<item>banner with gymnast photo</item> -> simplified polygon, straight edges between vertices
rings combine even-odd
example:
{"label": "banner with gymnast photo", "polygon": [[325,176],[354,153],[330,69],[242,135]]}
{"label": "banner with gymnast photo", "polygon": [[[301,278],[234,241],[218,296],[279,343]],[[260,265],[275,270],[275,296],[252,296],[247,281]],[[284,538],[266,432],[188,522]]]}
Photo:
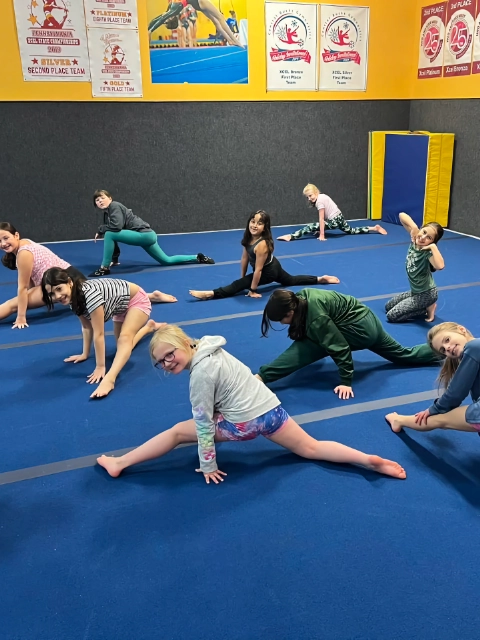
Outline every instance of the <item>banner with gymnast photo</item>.
{"label": "banner with gymnast photo", "polygon": [[147,0],[147,16],[150,52],[151,79],[153,84],[248,84],[248,35],[247,0]]}
{"label": "banner with gymnast photo", "polygon": [[138,29],[137,0],[84,0],[85,18],[87,27],[93,28],[98,27],[106,28],[129,29]]}
{"label": "banner with gymnast photo", "polygon": [[320,10],[320,77],[319,86],[320,90],[335,91],[366,91],[367,85],[369,22],[369,7],[351,6],[321,5]]}

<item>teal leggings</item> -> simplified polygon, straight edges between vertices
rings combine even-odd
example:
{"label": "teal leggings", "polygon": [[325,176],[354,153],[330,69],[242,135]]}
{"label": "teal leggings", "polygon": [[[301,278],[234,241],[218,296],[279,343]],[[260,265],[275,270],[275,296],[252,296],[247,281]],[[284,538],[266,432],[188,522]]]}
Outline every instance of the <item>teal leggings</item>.
{"label": "teal leggings", "polygon": [[156,233],[152,230],[144,233],[130,230],[123,230],[116,232],[107,231],[104,236],[104,250],[102,263],[102,267],[109,267],[112,257],[115,245],[115,241],[124,244],[142,247],[151,257],[163,266],[197,262],[197,255],[183,255],[169,256],[162,251],[158,244]]}

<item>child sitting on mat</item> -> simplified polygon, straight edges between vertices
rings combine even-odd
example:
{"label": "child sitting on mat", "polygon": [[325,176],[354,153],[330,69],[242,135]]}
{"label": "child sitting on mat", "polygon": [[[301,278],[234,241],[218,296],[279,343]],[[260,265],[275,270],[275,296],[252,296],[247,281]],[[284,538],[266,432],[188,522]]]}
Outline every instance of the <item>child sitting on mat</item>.
{"label": "child sitting on mat", "polygon": [[338,229],[347,234],[362,234],[372,232],[376,232],[386,236],[387,232],[381,225],[358,227],[350,227],[335,202],[327,195],[323,193],[313,184],[307,184],[303,191],[311,207],[316,207],[319,215],[319,222],[315,222],[311,223],[291,234],[284,235],[277,238],[278,240],[287,241],[295,240],[307,235],[311,235],[318,236],[318,240],[325,241],[325,229],[332,230]]}
{"label": "child sitting on mat", "polygon": [[[93,277],[100,277],[110,274],[110,268],[115,249],[119,243],[141,247],[162,266],[193,263],[208,264],[214,264],[214,260],[201,253],[194,255],[183,255],[169,256],[159,247],[157,235],[150,225],[137,216],[129,209],[119,202],[113,201],[111,195],[106,190],[97,190],[93,196],[94,206],[104,211],[104,220],[106,218],[106,223],[99,226],[94,240],[104,235],[104,251],[101,267],[89,275]],[[117,262],[119,253],[117,250]]]}
{"label": "child sitting on mat", "polygon": [[180,423],[156,436],[141,446],[120,457],[101,456],[96,460],[111,476],[116,477],[127,467],[162,456],[181,444],[198,442],[200,468],[195,471],[203,473],[206,482],[220,483],[227,474],[217,468],[215,442],[235,440],[249,440],[261,435],[304,458],[357,465],[387,475],[403,479],[407,476],[400,464],[373,455],[369,455],[335,442],[318,441],[309,435],[286,413],[275,394],[252,375],[250,369],[222,348],[226,342],[221,336],[206,336],[198,340],[192,339],[175,325],[167,325],[156,331],[150,343],[150,354],[156,366],[176,375],[186,370],[190,377],[190,400],[192,407],[193,418]]}
{"label": "child sitting on mat", "polygon": [[[274,246],[271,230],[271,222],[269,214],[260,209],[249,216],[242,241],[243,251],[241,261],[241,278],[226,286],[211,290],[205,291],[189,290],[190,295],[203,300],[214,298],[224,298],[236,295],[244,290],[248,290],[247,296],[260,299],[261,295],[257,290],[258,286],[277,282],[285,286],[325,284],[336,284],[340,282],[337,277],[325,275],[320,277],[308,275],[302,275],[292,276],[283,269],[278,259],[273,256]],[[249,263],[252,269],[252,273],[246,275]]]}
{"label": "child sitting on mat", "polygon": [[411,243],[408,250],[406,264],[406,270],[410,285],[410,291],[396,295],[386,303],[387,320],[392,323],[405,321],[412,318],[424,316],[427,322],[433,322],[435,316],[436,302],[438,298],[438,292],[431,271],[442,270],[445,266],[443,258],[436,245],[442,237],[444,232],[443,227],[435,222],[429,223],[419,228],[409,215],[400,212],[399,217],[401,223],[411,237]]}
{"label": "child sitting on mat", "polygon": [[[63,269],[53,268],[46,271],[42,280],[43,301],[51,310],[56,302],[69,306],[78,317],[82,326],[83,342],[83,354],[67,357],[64,362],[78,363],[88,359],[92,341],[94,342],[96,368],[87,378],[87,384],[101,383],[90,397],[97,398],[106,396],[114,389],[116,378],[129,359],[133,348],[145,335],[154,331],[161,325],[149,319],[151,311],[151,302],[176,302],[176,298],[158,291],[148,294],[136,284],[119,279],[98,279],[86,280],[84,276],[72,275]],[[111,318],[113,319],[114,333],[117,343],[117,351],[111,367],[106,373],[105,348],[105,323]]]}
{"label": "child sitting on mat", "polygon": [[16,312],[17,316],[12,328],[24,329],[29,326],[26,319],[26,309],[35,309],[45,305],[42,295],[41,283],[44,272],[51,267],[59,267],[66,270],[71,277],[78,276],[83,276],[80,271],[58,256],[45,246],[34,242],[28,239],[21,239],[20,235],[14,226],[7,222],[1,222],[0,227],[0,249],[6,253],[2,258],[3,265],[12,270],[18,270],[18,277],[17,296],[0,305],[0,321]]}
{"label": "child sitting on mat", "polygon": [[[406,416],[395,412],[387,415],[386,420],[394,432],[398,433],[405,427],[419,431],[430,431],[436,429],[449,429],[453,430],[480,433],[480,339],[476,339],[465,327],[453,322],[444,322],[432,328],[428,334],[428,340],[431,345],[439,354],[445,358],[439,377],[440,384],[445,390],[442,396],[433,403],[431,407],[414,415]],[[474,403],[467,406],[460,406],[469,393]]]}

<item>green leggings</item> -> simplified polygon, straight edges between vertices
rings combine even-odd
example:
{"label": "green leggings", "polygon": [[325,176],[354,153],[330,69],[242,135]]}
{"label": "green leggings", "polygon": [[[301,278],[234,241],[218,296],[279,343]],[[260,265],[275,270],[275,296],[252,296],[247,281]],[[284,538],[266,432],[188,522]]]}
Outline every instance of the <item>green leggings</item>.
{"label": "green leggings", "polygon": [[[386,332],[377,316],[370,310],[368,314],[347,328],[342,328],[341,332],[348,343],[352,351],[367,349],[392,362],[401,365],[419,366],[439,362],[439,358],[427,343],[410,348],[403,346],[395,340]],[[296,341],[270,364],[262,366],[259,370],[259,374],[265,383],[272,382],[289,375],[299,369],[328,356],[326,349],[318,342],[307,339]]]}
{"label": "green leggings", "polygon": [[112,257],[115,245],[115,241],[121,243],[141,247],[154,259],[163,266],[197,262],[197,255],[183,255],[169,256],[162,251],[158,244],[156,233],[152,230],[144,233],[130,230],[123,230],[116,232],[107,231],[104,236],[104,250],[103,254],[102,267],[109,267]]}

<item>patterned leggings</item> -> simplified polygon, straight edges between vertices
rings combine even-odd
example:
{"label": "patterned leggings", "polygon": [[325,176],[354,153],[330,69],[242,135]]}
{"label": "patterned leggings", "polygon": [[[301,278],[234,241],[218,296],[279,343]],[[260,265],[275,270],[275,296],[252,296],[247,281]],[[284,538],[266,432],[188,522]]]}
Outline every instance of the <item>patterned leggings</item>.
{"label": "patterned leggings", "polygon": [[[330,220],[325,219],[325,230],[333,230],[338,229],[347,234],[360,234],[369,232],[369,227],[350,227],[341,213],[340,213]],[[305,235],[312,235],[319,236],[319,222],[315,222],[307,225],[290,235],[292,240],[298,239]]]}
{"label": "patterned leggings", "polygon": [[418,294],[414,294],[410,291],[396,295],[392,299],[388,301],[385,307],[388,322],[396,323],[405,321],[411,318],[425,316],[428,307],[436,302],[438,298],[438,292],[436,288]]}

